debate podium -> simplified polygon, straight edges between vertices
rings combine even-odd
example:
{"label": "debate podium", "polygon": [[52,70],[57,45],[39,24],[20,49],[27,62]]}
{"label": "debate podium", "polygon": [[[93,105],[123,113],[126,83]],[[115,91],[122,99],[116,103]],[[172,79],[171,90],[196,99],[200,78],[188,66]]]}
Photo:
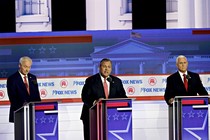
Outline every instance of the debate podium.
{"label": "debate podium", "polygon": [[22,107],[14,112],[14,114],[15,140],[38,140],[49,139],[58,140],[58,102],[32,102],[26,104]]}
{"label": "debate podium", "polygon": [[178,96],[174,98],[173,108],[172,106],[173,112],[172,110],[173,116],[172,115],[173,121],[173,130],[173,140],[198,140],[196,139],[203,140],[209,140],[208,131],[208,107],[208,103],[209,97],[207,96]]}
{"label": "debate podium", "polygon": [[90,108],[89,112],[90,116],[90,139],[93,140],[104,140],[121,139],[132,140],[132,98],[114,98],[110,99],[103,99],[98,102]]}

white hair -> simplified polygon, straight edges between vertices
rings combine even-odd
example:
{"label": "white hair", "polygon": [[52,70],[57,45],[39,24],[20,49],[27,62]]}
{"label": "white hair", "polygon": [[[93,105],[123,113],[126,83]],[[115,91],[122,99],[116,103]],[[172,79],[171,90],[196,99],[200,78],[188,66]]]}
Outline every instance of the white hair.
{"label": "white hair", "polygon": [[179,55],[176,59],[176,65],[178,63],[178,59],[181,58],[185,58],[187,61],[187,58],[183,55]]}
{"label": "white hair", "polygon": [[26,60],[31,62],[32,65],[32,59],[31,58],[27,56],[24,56],[19,59],[19,63],[22,64],[25,60],[26,62]]}

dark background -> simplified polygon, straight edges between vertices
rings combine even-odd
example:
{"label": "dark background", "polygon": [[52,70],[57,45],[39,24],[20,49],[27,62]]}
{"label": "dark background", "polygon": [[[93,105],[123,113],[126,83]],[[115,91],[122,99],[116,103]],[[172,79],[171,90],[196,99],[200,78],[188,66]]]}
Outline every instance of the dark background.
{"label": "dark background", "polygon": [[[52,31],[85,31],[86,29],[86,0],[73,0],[75,1],[69,0],[52,0]],[[132,15],[133,29],[165,29],[166,27],[166,0],[151,1],[147,0],[133,0],[132,3]],[[14,32],[16,31],[15,27],[15,0],[0,0],[0,33]]]}

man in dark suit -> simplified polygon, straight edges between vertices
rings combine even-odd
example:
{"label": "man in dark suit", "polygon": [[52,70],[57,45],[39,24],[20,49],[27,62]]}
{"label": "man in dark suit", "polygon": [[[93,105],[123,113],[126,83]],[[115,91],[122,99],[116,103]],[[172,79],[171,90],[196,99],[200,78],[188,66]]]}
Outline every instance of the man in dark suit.
{"label": "man in dark suit", "polygon": [[[82,100],[84,103],[81,116],[81,120],[83,121],[84,137],[85,140],[89,140],[90,139],[89,128],[90,127],[89,122],[89,108],[93,106],[96,102],[102,98],[127,98],[126,93],[123,87],[122,81],[118,78],[114,76],[110,75],[110,74],[112,70],[112,63],[110,59],[105,58],[101,60],[99,68],[99,73],[96,74],[87,78],[85,82],[85,84],[82,90]],[[103,88],[107,86],[109,87],[107,88]],[[107,94],[106,92],[107,90]]]}
{"label": "man in dark suit", "polygon": [[[188,66],[188,62],[186,57],[182,55],[181,55],[177,57],[176,61],[176,65],[178,69],[178,71],[167,78],[167,83],[164,97],[166,102],[168,105],[172,105],[175,96],[191,96],[204,95],[208,95],[208,93],[204,87],[199,76],[199,74],[191,72],[187,70]],[[187,75],[186,76],[187,82],[187,90],[185,87],[184,82],[184,78],[183,74]]]}
{"label": "man in dark suit", "polygon": [[169,140],[173,140],[173,114],[172,107],[174,100],[175,97],[178,96],[191,96],[204,95],[208,96],[208,93],[204,87],[199,76],[199,74],[192,72],[191,72],[187,70],[188,66],[188,62],[186,57],[182,55],[181,55],[177,57],[176,61],[176,65],[178,69],[178,71],[168,77],[167,80],[166,88],[164,96],[166,102],[169,106],[169,129]]}
{"label": "man in dark suit", "polygon": [[9,122],[14,122],[14,111],[15,111],[23,106],[24,104],[35,101],[41,101],[40,95],[39,92],[37,80],[36,76],[30,73],[29,73],[31,68],[32,62],[31,58],[24,56],[25,57],[21,57],[19,61],[19,70],[15,73],[8,77],[7,82],[7,90],[10,102],[10,109]]}

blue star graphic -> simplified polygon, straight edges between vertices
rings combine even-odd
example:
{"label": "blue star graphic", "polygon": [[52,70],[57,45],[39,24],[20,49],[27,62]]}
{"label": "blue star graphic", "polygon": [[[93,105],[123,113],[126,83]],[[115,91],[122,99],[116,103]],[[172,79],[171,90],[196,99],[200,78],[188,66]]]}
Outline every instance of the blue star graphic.
{"label": "blue star graphic", "polygon": [[189,118],[194,118],[194,114],[196,114],[192,111],[191,110],[189,114],[188,112]]}
{"label": "blue star graphic", "polygon": [[50,53],[55,53],[56,49],[53,45],[50,49],[49,47]]}
{"label": "blue star graphic", "polygon": [[53,123],[54,121],[54,119],[51,115],[48,119],[49,123]]}
{"label": "blue star graphic", "polygon": [[201,110],[197,113],[198,117],[198,118],[203,117],[204,114]]}
{"label": "blue star graphic", "polygon": [[1,75],[2,77],[6,77],[8,72],[7,73],[4,69],[4,71],[1,71]]}
{"label": "blue star graphic", "polygon": [[110,120],[111,115],[108,115],[107,113],[107,120]]}
{"label": "blue star graphic", "polygon": [[116,112],[113,116],[114,120],[118,120],[119,115],[116,114]]}
{"label": "blue star graphic", "polygon": [[183,118],[185,118],[186,113],[183,112],[182,115]]}
{"label": "blue star graphic", "polygon": [[121,114],[122,120],[127,120],[127,118],[128,114],[127,116],[124,112],[122,116]]}
{"label": "blue star graphic", "polygon": [[36,125],[38,122],[38,118],[36,118],[35,121]]}
{"label": "blue star graphic", "polygon": [[43,115],[41,119],[40,117],[41,123],[46,123],[46,119]]}
{"label": "blue star graphic", "polygon": [[46,50],[43,46],[39,49],[40,53],[40,54],[44,54]]}
{"label": "blue star graphic", "polygon": [[56,134],[56,132],[58,124],[58,120],[57,118],[54,126],[53,131],[54,132],[48,133],[41,133],[36,135],[43,140],[47,140],[48,139],[44,137],[55,136]]}
{"label": "blue star graphic", "polygon": [[31,46],[29,50],[28,48],[30,54],[34,54],[36,49],[35,49],[32,47]]}
{"label": "blue star graphic", "polygon": [[206,129],[204,128],[208,126],[207,125],[208,120],[207,122],[208,117],[207,113],[203,122],[203,125],[200,127],[185,128],[183,129],[185,130],[189,133],[194,137],[198,139],[198,140],[202,140],[203,138],[199,136],[198,137],[198,133],[197,135],[194,131],[202,131]]}
{"label": "blue star graphic", "polygon": [[131,114],[126,128],[127,129],[121,130],[110,130],[109,132],[113,135],[120,140],[125,140],[120,136],[119,135],[119,134],[126,133],[128,133],[131,126],[131,121],[132,119]]}

